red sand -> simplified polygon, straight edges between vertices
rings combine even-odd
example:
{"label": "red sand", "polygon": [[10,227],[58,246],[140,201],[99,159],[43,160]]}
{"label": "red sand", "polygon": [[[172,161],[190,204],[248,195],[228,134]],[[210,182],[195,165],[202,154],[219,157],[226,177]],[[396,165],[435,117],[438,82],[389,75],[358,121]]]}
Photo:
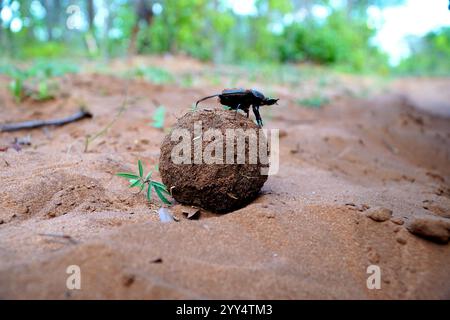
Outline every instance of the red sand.
{"label": "red sand", "polygon": [[[282,128],[279,174],[269,177],[259,198],[246,207],[226,215],[216,215],[203,211],[199,220],[186,220],[179,204],[171,209],[181,221],[163,224],[155,212],[160,206],[159,199],[149,205],[143,195],[135,195],[115,173],[134,170],[137,159],[142,159],[149,169],[157,164],[161,142],[166,133],[150,126],[154,98],[168,108],[167,127],[190,108],[190,102],[221,88],[204,84],[188,88],[171,85],[156,86],[142,81],[130,81],[128,109],[106,134],[93,142],[88,153],[83,152],[85,136],[97,132],[110,122],[122,102],[127,81],[111,76],[83,74],[65,77],[61,84],[66,96],[43,103],[27,101],[19,105],[15,104],[6,89],[7,79],[0,78],[0,122],[65,116],[77,110],[82,101],[95,117],[62,127],[0,134],[0,146],[9,146],[14,138],[31,134],[32,144],[18,152],[11,148],[0,153],[0,204],[0,298],[25,298],[88,299],[107,298],[279,299],[316,298],[371,299],[450,298],[450,246],[422,238],[425,233],[444,241],[450,235],[450,120],[443,117],[450,113],[450,79],[401,79],[364,98],[350,93],[365,86],[367,79],[342,78],[340,83],[323,89],[332,99],[330,105],[319,109],[302,108],[295,103],[314,85],[306,81],[298,87],[273,87],[273,92],[281,98],[279,106],[263,113],[267,128]],[[65,269],[70,265],[80,265],[82,277],[82,290],[67,290]],[[382,274],[381,290],[367,290],[367,267],[372,264],[380,265]],[[393,211],[391,220],[377,222],[366,216],[368,207],[383,207]],[[193,69],[209,68],[195,63]],[[238,85],[255,85],[244,81]],[[423,235],[413,235],[408,229]]]}

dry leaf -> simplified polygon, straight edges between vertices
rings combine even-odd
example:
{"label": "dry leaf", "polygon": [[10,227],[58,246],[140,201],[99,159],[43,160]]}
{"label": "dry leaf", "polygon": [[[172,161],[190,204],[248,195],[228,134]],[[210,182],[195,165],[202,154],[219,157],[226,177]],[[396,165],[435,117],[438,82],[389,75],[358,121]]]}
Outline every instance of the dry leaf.
{"label": "dry leaf", "polygon": [[191,207],[184,207],[182,210],[182,212],[185,216],[186,214],[187,219],[195,219],[199,218],[200,210],[199,208]]}

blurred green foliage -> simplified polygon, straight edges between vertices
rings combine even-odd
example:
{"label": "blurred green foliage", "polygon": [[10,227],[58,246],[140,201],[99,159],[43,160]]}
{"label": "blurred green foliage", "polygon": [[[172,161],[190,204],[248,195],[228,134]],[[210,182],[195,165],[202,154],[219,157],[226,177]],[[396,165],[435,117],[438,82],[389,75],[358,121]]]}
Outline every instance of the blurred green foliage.
{"label": "blurred green foliage", "polygon": [[329,103],[330,101],[328,98],[319,94],[316,94],[308,98],[302,99],[298,101],[298,104],[305,107],[317,109]]}
{"label": "blurred green foliage", "polygon": [[64,44],[55,42],[39,43],[33,42],[29,44],[25,44],[20,52],[20,57],[25,59],[34,58],[54,58],[61,57],[68,54],[68,48]]}
{"label": "blurred green foliage", "polygon": [[282,36],[279,47],[282,61],[312,61],[320,64],[335,65],[341,68],[351,71],[364,71],[387,72],[387,56],[383,54],[375,47],[370,44],[370,39],[375,35],[375,30],[369,28],[364,20],[355,19],[350,21],[343,11],[333,11],[324,22],[313,20],[309,20],[302,24],[293,24],[287,27]]}
{"label": "blurred green foliage", "polygon": [[439,76],[450,76],[450,27],[445,27],[435,31],[431,32],[422,38],[415,38],[410,39],[412,51],[412,54],[401,62],[396,71],[400,74],[408,74],[420,75],[425,74]]}
{"label": "blurred green foliage", "polygon": [[164,127],[166,113],[166,109],[165,106],[161,105],[160,106],[159,105],[155,111],[154,111],[152,119],[153,121],[151,125],[153,127],[159,129],[163,129]]}
{"label": "blurred green foliage", "polygon": [[[368,21],[367,9],[372,6],[382,9],[388,6],[401,5],[405,0],[343,0],[339,1],[321,0],[254,0],[254,9],[246,14],[237,13],[229,0],[106,0],[102,1],[56,0],[4,0],[0,5],[11,10],[10,20],[0,21],[0,46],[5,49],[0,54],[20,59],[52,59],[77,56],[94,58],[122,56],[132,54],[185,54],[201,60],[222,63],[265,65],[274,65],[278,67],[283,63],[309,63],[331,66],[336,69],[348,72],[364,72],[386,74],[390,71],[388,57],[373,44],[373,38],[377,31]],[[403,61],[398,69],[399,73],[420,73],[447,74],[449,69],[449,30],[440,30],[416,41],[421,44],[415,46],[412,57]],[[156,83],[165,83],[175,81],[162,70],[156,69],[136,70],[136,75]],[[284,70],[279,74],[283,82],[300,81]],[[256,79],[264,76],[258,66],[251,76]],[[193,83],[193,78],[186,77],[181,84],[187,86]],[[68,23],[71,18],[79,23],[69,28]],[[318,8],[327,14],[318,15],[314,11]],[[77,7],[75,11],[68,11],[68,7]],[[16,26],[17,30],[13,30],[13,20]],[[18,29],[16,21],[21,21]]]}
{"label": "blurred green foliage", "polygon": [[21,67],[16,66],[9,63],[0,63],[0,73],[8,76],[12,78],[16,78],[19,77],[24,79],[32,77],[42,78],[55,77],[61,76],[65,74],[71,73],[75,73],[79,72],[78,66],[74,64],[66,62],[47,60],[37,59],[29,65]]}
{"label": "blurred green foliage", "polygon": [[37,60],[29,66],[25,67],[20,67],[14,66],[8,63],[0,64],[0,74],[6,75],[11,78],[8,89],[17,103],[22,101],[25,98],[29,97],[36,101],[42,101],[50,99],[54,97],[58,88],[57,89],[57,84],[53,79],[68,73],[74,73],[78,72],[77,66],[73,64],[59,62],[46,60]]}
{"label": "blurred green foliage", "polygon": [[174,76],[168,71],[162,68],[154,67],[139,67],[133,70],[129,74],[133,77],[143,78],[144,79],[155,84],[163,84],[170,83],[174,82]]}
{"label": "blurred green foliage", "polygon": [[24,90],[23,79],[18,77],[16,78],[15,78],[10,82],[9,87],[10,92],[14,98],[16,102],[17,103],[18,103],[23,99],[24,95]]}
{"label": "blurred green foliage", "polygon": [[[167,1],[161,14],[155,17],[152,25],[143,32],[140,39],[140,45],[141,51],[145,53],[152,52],[160,53],[167,52],[182,52],[203,60],[208,60],[212,59],[211,40],[205,33],[205,25],[210,24],[210,28],[213,28],[212,19],[208,19],[211,12],[207,7],[208,0],[180,0],[176,1]],[[218,22],[215,24],[220,24],[222,17],[218,17]]]}

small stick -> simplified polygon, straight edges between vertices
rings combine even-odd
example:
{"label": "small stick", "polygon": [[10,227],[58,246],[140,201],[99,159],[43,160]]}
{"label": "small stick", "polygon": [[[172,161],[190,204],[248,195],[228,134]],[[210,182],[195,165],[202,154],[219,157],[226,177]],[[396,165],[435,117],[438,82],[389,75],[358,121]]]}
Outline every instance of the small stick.
{"label": "small stick", "polygon": [[109,130],[121,116],[127,109],[128,107],[128,100],[129,84],[130,80],[128,79],[126,83],[125,90],[125,94],[123,102],[119,109],[119,110],[112,120],[101,130],[95,134],[91,136],[92,135],[87,135],[85,139],[85,145],[84,152],[88,152],[88,150],[90,143],[99,137],[107,133]]}
{"label": "small stick", "polygon": [[15,123],[9,123],[0,125],[0,132],[5,132],[16,131],[26,129],[31,129],[46,126],[60,126],[80,120],[86,118],[92,118],[92,114],[87,110],[81,109],[81,110],[72,115],[65,118],[58,119],[44,120],[33,120]]}
{"label": "small stick", "polygon": [[78,242],[69,235],[59,234],[41,233],[37,234],[40,236],[47,237],[51,237],[65,239],[69,241],[69,242],[73,244],[77,244]]}

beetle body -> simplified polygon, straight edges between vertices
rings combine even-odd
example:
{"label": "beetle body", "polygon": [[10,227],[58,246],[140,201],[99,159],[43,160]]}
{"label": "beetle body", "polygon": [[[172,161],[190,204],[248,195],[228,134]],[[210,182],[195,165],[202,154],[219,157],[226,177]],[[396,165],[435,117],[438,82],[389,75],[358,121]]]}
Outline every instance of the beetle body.
{"label": "beetle body", "polygon": [[235,111],[242,110],[246,113],[247,117],[249,117],[249,110],[251,106],[256,118],[257,123],[261,128],[263,125],[262,118],[261,118],[259,110],[260,107],[266,105],[271,105],[276,104],[279,99],[275,99],[267,98],[260,92],[256,90],[252,89],[224,89],[222,93],[209,96],[197,101],[196,106],[200,102],[213,97],[218,97],[219,103],[230,108]]}

